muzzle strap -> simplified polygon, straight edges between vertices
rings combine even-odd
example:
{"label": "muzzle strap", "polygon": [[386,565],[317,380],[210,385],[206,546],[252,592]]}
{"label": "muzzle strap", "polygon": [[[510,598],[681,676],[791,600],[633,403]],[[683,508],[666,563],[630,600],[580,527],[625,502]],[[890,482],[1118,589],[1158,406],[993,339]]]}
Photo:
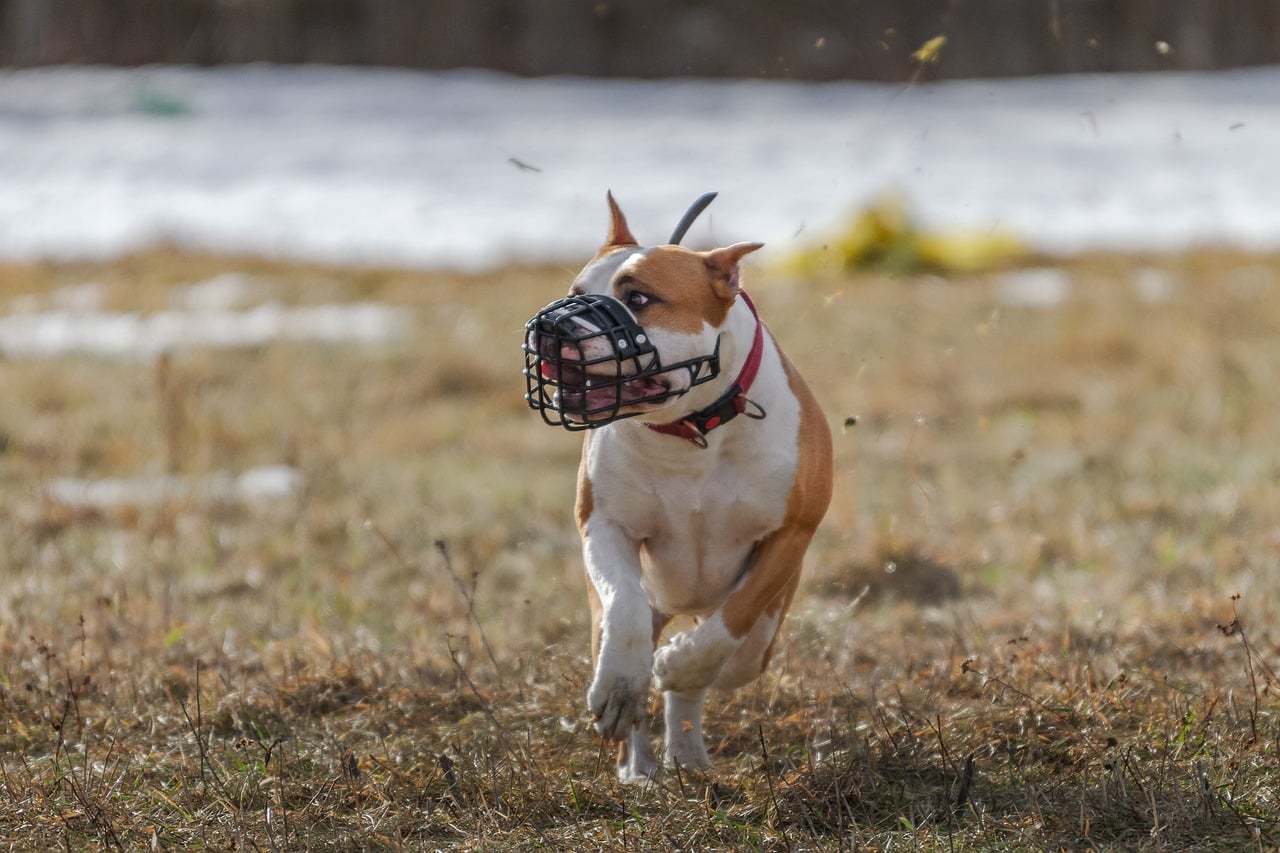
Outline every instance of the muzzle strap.
{"label": "muzzle strap", "polygon": [[702,448],[708,446],[704,435],[740,415],[759,420],[766,416],[765,410],[746,396],[755,380],[762,361],[764,345],[764,328],[753,302],[744,290],[739,295],[751,311],[756,323],[753,342],[746,361],[736,380],[727,392],[707,407],[692,413],[679,421],[665,424],[646,424],[652,431],[685,439]]}

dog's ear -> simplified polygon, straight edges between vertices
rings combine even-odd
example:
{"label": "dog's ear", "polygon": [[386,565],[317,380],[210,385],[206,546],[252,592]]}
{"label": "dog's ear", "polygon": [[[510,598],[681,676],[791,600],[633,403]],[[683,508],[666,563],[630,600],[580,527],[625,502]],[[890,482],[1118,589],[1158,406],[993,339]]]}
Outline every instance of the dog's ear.
{"label": "dog's ear", "polygon": [[764,243],[754,242],[743,242],[705,253],[704,257],[706,264],[712,275],[713,285],[721,297],[730,300],[734,299],[740,290],[738,265],[741,258],[763,247]]}
{"label": "dog's ear", "polygon": [[603,249],[626,246],[638,246],[638,242],[630,231],[624,215],[610,191],[607,195],[607,200],[610,210],[611,221],[608,234]]}

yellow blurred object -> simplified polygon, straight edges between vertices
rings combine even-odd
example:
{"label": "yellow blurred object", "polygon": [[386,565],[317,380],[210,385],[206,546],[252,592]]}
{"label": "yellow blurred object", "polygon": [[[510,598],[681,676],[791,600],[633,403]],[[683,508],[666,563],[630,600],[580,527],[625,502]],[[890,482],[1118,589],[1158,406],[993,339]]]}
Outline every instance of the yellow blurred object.
{"label": "yellow blurred object", "polygon": [[1026,249],[1022,242],[1012,235],[1004,232],[995,231],[989,233],[967,232],[924,234],[918,235],[917,248],[922,266],[958,272],[974,272],[998,267],[1016,260],[1025,253]]}
{"label": "yellow blurred object", "polygon": [[939,58],[941,51],[947,42],[947,38],[944,34],[932,38],[927,41],[911,55],[914,60],[922,65],[936,62]]}
{"label": "yellow blurred object", "polygon": [[1013,235],[1002,231],[978,232],[923,232],[914,222],[904,199],[899,193],[891,192],[881,196],[853,217],[846,229],[822,245],[803,249],[783,261],[783,270],[795,274],[807,275],[847,272],[860,269],[878,269],[903,273],[924,270],[947,272],[972,272],[992,268],[1015,261],[1028,251],[1023,242]]}

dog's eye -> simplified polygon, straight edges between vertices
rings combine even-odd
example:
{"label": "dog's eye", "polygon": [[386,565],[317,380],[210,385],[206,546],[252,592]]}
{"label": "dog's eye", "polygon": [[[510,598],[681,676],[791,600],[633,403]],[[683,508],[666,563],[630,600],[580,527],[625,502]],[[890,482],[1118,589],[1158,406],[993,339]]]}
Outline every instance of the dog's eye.
{"label": "dog's eye", "polygon": [[625,304],[632,309],[641,309],[647,306],[653,301],[651,297],[639,291],[633,290],[626,294],[625,299]]}

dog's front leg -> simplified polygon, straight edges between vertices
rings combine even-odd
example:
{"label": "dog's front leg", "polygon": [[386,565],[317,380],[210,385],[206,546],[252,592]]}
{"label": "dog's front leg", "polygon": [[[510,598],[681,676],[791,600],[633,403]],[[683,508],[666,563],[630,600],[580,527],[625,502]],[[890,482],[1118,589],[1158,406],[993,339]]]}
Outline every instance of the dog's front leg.
{"label": "dog's front leg", "polygon": [[641,567],[637,548],[617,525],[592,517],[583,528],[584,561],[591,589],[595,656],[594,676],[587,695],[588,707],[593,716],[596,729],[603,737],[614,740],[630,739],[646,718],[653,658],[653,612],[641,583]]}

